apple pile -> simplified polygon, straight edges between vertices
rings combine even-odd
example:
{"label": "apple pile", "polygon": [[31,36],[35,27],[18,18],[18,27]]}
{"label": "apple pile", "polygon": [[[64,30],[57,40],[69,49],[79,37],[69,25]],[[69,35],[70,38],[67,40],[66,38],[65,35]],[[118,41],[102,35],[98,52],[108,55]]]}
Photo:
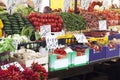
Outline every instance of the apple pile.
{"label": "apple pile", "polygon": [[57,14],[47,13],[42,14],[34,12],[35,13],[32,13],[27,17],[30,22],[32,23],[36,30],[40,31],[40,26],[47,25],[51,25],[51,31],[54,32],[58,32],[62,30],[63,22],[62,18],[58,15]]}
{"label": "apple pile", "polygon": [[57,48],[54,50],[54,54],[57,54],[57,59],[60,59],[66,57],[67,54],[65,50],[61,48]]}

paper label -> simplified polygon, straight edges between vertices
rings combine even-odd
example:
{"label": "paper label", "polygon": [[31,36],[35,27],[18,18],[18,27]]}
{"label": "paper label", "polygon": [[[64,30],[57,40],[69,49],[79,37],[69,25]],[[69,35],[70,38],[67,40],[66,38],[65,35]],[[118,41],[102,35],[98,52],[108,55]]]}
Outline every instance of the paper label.
{"label": "paper label", "polygon": [[99,23],[99,30],[107,30],[107,24],[106,20],[100,20]]}
{"label": "paper label", "polygon": [[40,33],[41,37],[46,37],[46,35],[51,34],[51,25],[42,25],[44,26],[40,26]]}
{"label": "paper label", "polygon": [[10,65],[14,65],[20,69],[20,71],[24,71],[23,67],[17,62],[12,62],[14,63],[11,63],[4,65],[1,66],[1,69],[6,70]]}
{"label": "paper label", "polygon": [[50,36],[46,36],[46,40],[47,48],[50,49],[56,49],[58,46],[58,40],[56,36],[54,35],[48,35]]}
{"label": "paper label", "polygon": [[80,43],[87,43],[88,41],[86,37],[83,33],[79,34],[74,34],[75,37],[79,44]]}

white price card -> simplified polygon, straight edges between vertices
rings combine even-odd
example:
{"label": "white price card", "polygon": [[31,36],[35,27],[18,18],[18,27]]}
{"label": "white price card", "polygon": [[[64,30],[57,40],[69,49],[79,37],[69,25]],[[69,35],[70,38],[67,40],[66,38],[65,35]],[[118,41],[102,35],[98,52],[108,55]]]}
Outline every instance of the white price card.
{"label": "white price card", "polygon": [[91,2],[91,0],[81,0],[81,8],[87,10]]}
{"label": "white price card", "polygon": [[47,48],[50,49],[56,49],[58,46],[58,40],[56,36],[54,35],[48,35],[50,36],[46,36],[46,40]]}
{"label": "white price card", "polygon": [[14,65],[20,69],[20,71],[24,71],[23,67],[17,62],[11,62],[13,63],[6,64],[1,66],[1,69],[6,70],[10,65]]}
{"label": "white price card", "polygon": [[106,20],[100,20],[99,23],[99,30],[107,30],[107,24]]}
{"label": "white price card", "polygon": [[86,37],[83,33],[79,34],[74,34],[75,37],[79,44],[80,43],[87,43],[88,41]]}
{"label": "white price card", "polygon": [[51,25],[42,25],[44,26],[40,26],[40,33],[41,37],[46,37],[47,34],[51,34]]}

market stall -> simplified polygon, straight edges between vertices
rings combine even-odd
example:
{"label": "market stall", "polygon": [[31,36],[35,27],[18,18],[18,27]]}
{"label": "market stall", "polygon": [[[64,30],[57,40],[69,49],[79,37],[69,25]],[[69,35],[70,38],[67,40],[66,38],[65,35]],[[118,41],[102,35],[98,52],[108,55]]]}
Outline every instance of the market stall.
{"label": "market stall", "polygon": [[[94,71],[94,66],[97,63],[103,63],[107,61],[111,61],[113,59],[119,59],[120,51],[119,52],[120,46],[120,18],[119,5],[120,5],[118,0],[109,0],[111,1],[103,0],[68,0],[70,1],[65,0],[61,0],[60,2],[53,0],[25,0],[27,1],[21,0],[4,0],[0,3],[5,5],[0,7],[0,39],[1,37],[0,46],[0,62],[1,70],[4,74],[7,70],[7,78],[3,77],[6,75],[0,76],[2,80],[9,79],[7,80],[13,79],[16,74],[21,75],[18,79],[25,79],[29,77],[29,80],[32,80],[36,78],[36,80],[46,80],[54,78],[58,78],[62,79],[78,75],[84,75],[93,71]],[[14,73],[11,79],[9,75],[12,72],[10,71],[11,67],[16,73],[15,75]],[[31,76],[27,76],[27,74],[33,75],[32,79]],[[16,68],[20,69],[16,71]],[[15,80],[17,80],[16,76]]]}

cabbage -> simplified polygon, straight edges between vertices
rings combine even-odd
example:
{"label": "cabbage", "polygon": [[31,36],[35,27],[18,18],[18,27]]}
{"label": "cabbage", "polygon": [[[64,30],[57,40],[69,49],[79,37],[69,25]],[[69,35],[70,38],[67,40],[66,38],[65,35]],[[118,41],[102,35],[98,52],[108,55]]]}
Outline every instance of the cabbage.
{"label": "cabbage", "polygon": [[14,9],[14,13],[20,13],[24,16],[28,16],[30,13],[30,12],[34,11],[34,8],[31,7],[24,4],[21,4],[17,5]]}

